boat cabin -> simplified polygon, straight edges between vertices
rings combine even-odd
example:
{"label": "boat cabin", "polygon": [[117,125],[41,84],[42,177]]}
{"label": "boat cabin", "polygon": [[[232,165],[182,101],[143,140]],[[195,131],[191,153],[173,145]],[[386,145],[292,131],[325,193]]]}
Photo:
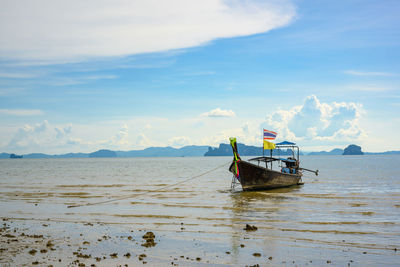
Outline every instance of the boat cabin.
{"label": "boat cabin", "polygon": [[[265,164],[265,168],[273,170],[274,163],[272,163],[277,162],[281,172],[289,174],[298,174],[299,170],[300,161],[299,160],[299,147],[294,143],[286,141],[279,143],[277,143],[275,149],[269,150],[271,155],[267,156],[263,155],[262,157],[258,157],[248,160],[251,161],[257,161],[259,166],[263,161]],[[282,156],[287,156],[286,159]],[[288,156],[288,151],[290,153]],[[263,153],[264,155],[264,150]]]}

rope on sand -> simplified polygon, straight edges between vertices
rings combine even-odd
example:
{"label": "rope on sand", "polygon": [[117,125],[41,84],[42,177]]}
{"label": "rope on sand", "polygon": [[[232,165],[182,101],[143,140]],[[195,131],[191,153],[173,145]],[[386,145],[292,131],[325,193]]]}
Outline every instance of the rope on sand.
{"label": "rope on sand", "polygon": [[124,197],[116,198],[98,202],[88,203],[76,205],[70,205],[66,207],[68,208],[73,208],[85,206],[90,206],[104,204],[112,202],[114,202],[130,198],[132,198],[150,193],[159,192],[167,188],[179,185],[187,182],[194,179],[205,175],[225,166],[230,163],[232,162],[230,160],[228,163],[224,163],[223,165],[218,166],[215,168],[200,174],[174,184],[168,185],[158,189],[148,191],[143,193],[125,196]]}

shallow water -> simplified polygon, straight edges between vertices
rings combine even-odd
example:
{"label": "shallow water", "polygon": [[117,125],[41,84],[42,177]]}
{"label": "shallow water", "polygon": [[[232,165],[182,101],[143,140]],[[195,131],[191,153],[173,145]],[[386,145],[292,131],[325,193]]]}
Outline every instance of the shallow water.
{"label": "shallow water", "polygon": [[[157,245],[149,250],[153,256],[150,265],[168,261],[172,257],[202,257],[202,264],[241,265],[253,264],[292,265],[313,265],[330,264],[342,266],[348,264],[361,266],[370,265],[398,265],[400,258],[400,232],[400,156],[302,156],[302,167],[319,170],[319,176],[305,173],[302,186],[259,192],[230,191],[231,175],[227,170],[232,157],[170,158],[46,159],[12,159],[0,160],[0,216],[23,222],[25,227],[34,229],[35,225],[44,221],[60,223],[64,231],[74,232],[78,224],[97,223],[96,231],[118,233],[126,236],[127,229],[140,230],[151,230],[159,236]],[[205,175],[175,186],[168,186],[206,172],[224,164],[225,166]],[[126,197],[122,200],[102,204],[70,208],[66,206],[91,204]],[[258,231],[247,232],[242,229],[247,224],[258,226]],[[125,248],[123,242],[117,242],[116,249],[121,251]],[[201,263],[181,261],[179,265],[197,264]],[[260,253],[261,257],[253,256],[254,252]]]}

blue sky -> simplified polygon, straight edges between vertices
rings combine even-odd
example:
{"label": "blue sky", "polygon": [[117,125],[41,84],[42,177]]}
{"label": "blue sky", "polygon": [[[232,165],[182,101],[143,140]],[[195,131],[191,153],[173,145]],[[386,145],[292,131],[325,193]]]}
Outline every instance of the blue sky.
{"label": "blue sky", "polygon": [[259,0],[249,1],[180,1],[87,1],[80,3],[47,0],[23,1],[0,0],[0,116],[0,151],[15,153],[41,152],[45,153],[90,152],[103,148],[118,150],[140,149],[151,146],[217,145],[222,142],[227,143],[230,136],[236,136],[241,143],[262,146],[262,127],[278,132],[277,140],[295,141],[305,150],[328,150],[354,143],[362,146],[364,151],[400,150],[398,134],[400,128],[400,1],[263,1]]}

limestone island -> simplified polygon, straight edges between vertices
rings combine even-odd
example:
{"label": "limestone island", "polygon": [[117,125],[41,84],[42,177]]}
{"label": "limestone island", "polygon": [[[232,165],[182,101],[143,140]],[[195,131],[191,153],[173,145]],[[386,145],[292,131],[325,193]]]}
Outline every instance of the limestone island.
{"label": "limestone island", "polygon": [[364,155],[364,152],[362,152],[361,147],[353,144],[348,146],[344,149],[343,154],[344,155]]}

